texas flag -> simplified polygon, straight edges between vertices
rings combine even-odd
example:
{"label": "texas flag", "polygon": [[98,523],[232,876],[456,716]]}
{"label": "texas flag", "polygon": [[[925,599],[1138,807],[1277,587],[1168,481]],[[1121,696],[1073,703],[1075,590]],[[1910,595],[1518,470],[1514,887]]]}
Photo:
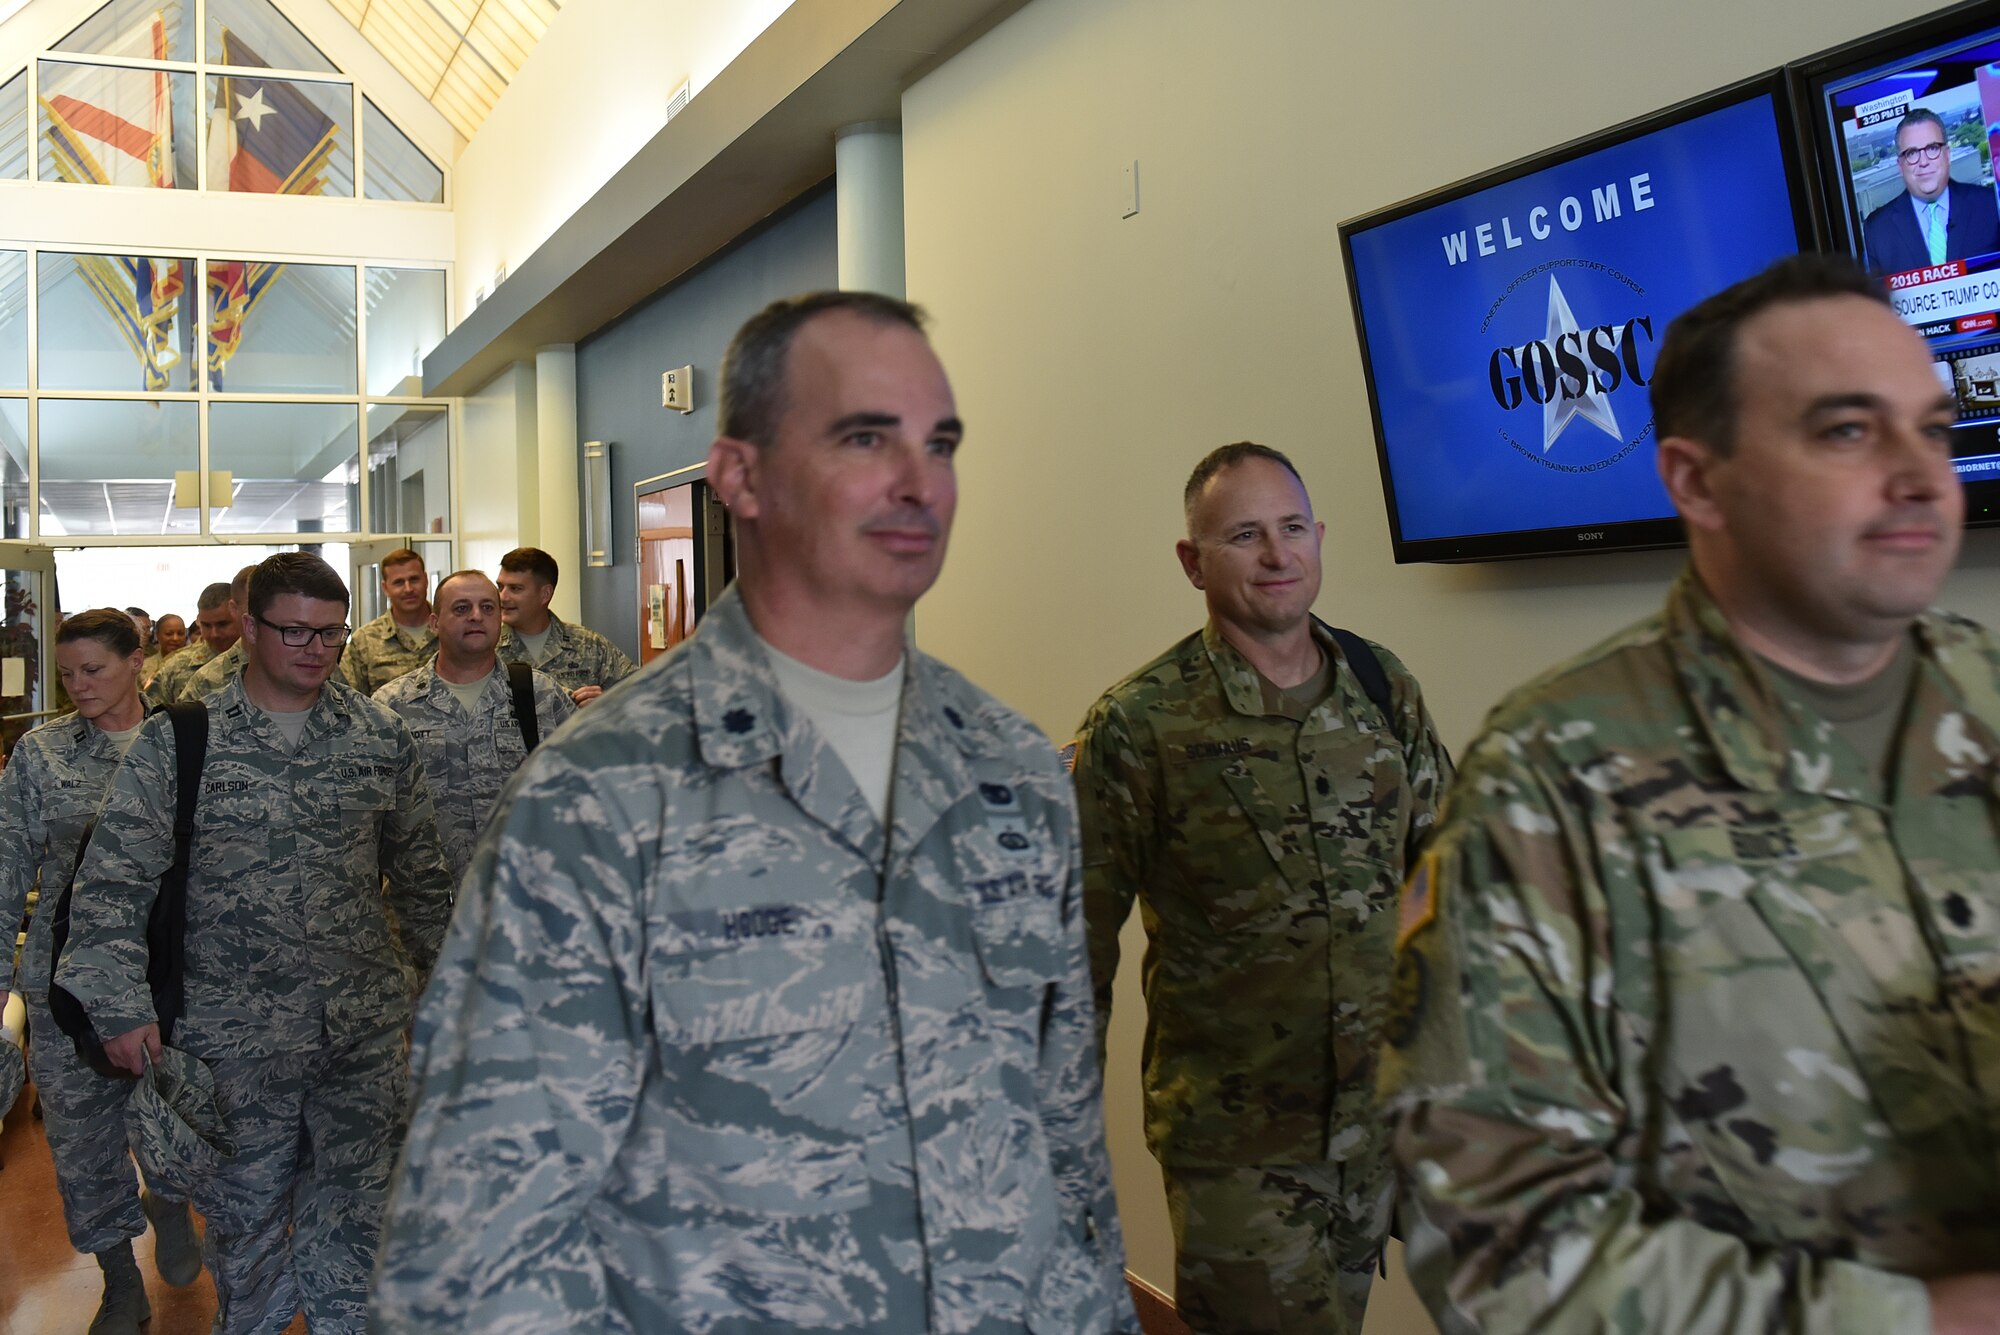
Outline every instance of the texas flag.
{"label": "texas flag", "polygon": [[[210,129],[210,182],[226,179],[230,191],[311,195],[320,193],[327,182],[322,172],[336,144],[338,125],[288,81],[251,79],[232,73],[221,78]],[[226,27],[221,36],[224,64],[235,67],[268,67],[266,62]]]}

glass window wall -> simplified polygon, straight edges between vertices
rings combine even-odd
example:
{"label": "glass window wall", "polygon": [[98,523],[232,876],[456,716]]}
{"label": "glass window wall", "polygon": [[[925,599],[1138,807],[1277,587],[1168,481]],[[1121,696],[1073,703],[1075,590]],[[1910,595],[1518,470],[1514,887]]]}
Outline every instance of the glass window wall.
{"label": "glass window wall", "polygon": [[38,387],[45,390],[184,391],[193,389],[193,316],[188,281],[194,271],[191,259],[173,257],[78,254],[43,251],[38,257]]}
{"label": "glass window wall", "polygon": [[191,73],[44,61],[39,63],[40,114],[39,179],[77,184],[190,189],[196,188],[195,79]]}
{"label": "glass window wall", "polygon": [[39,472],[42,536],[133,536],[199,532],[199,511],[176,500],[196,500],[199,435],[197,403],[186,401],[42,398],[38,407]]}
{"label": "glass window wall", "polygon": [[220,533],[278,533],[345,532],[355,530],[359,476],[358,408],[352,403],[217,403],[209,408],[209,454],[212,484],[225,472],[231,486],[226,507],[214,504],[221,498],[211,490],[211,530]]}
{"label": "glass window wall", "polygon": [[354,267],[241,260],[211,260],[207,267],[208,315],[207,363],[209,389],[213,392],[351,394],[358,388],[355,271]]}

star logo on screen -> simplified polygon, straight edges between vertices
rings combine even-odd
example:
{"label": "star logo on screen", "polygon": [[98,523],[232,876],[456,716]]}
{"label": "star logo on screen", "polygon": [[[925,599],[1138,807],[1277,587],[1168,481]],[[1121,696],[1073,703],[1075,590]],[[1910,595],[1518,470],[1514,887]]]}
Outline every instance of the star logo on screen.
{"label": "star logo on screen", "polygon": [[[1582,379],[1582,393],[1576,395],[1556,394],[1543,406],[1543,452],[1547,453],[1575,419],[1580,417],[1616,440],[1624,439],[1610,400],[1595,378]],[[1561,346],[1565,334],[1573,343],[1581,340],[1585,332],[1576,319],[1554,273],[1550,274],[1545,338],[1549,347]],[[1611,348],[1615,351],[1619,334],[1615,331],[1611,337]]]}

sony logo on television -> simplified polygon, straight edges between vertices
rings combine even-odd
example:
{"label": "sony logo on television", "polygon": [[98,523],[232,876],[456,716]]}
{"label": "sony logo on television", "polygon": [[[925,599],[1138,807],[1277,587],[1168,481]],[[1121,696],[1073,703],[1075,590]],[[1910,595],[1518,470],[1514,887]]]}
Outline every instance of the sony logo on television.
{"label": "sony logo on television", "polygon": [[[1474,244],[1480,257],[1490,257],[1504,249],[1511,250],[1523,246],[1527,240],[1515,232],[1511,217],[1504,215],[1499,219],[1500,241],[1496,244],[1493,223],[1481,223],[1469,230],[1472,241],[1468,243],[1468,229],[1445,234],[1440,238],[1450,267],[1468,261]],[[1622,194],[1619,182],[1614,181],[1590,191],[1591,206],[1590,219],[1596,225],[1624,216],[1624,199],[1629,196],[1631,213],[1649,210],[1656,204],[1648,171],[1630,177]],[[1553,210],[1556,221],[1565,232],[1577,232],[1584,224],[1586,215],[1579,196],[1565,196]],[[1528,237],[1536,241],[1546,241],[1556,229],[1550,224],[1551,210],[1538,204],[1525,214]]]}
{"label": "sony logo on television", "polygon": [[1579,542],[1586,542],[1601,541],[1606,537],[1603,529],[1578,532],[1575,539]]}

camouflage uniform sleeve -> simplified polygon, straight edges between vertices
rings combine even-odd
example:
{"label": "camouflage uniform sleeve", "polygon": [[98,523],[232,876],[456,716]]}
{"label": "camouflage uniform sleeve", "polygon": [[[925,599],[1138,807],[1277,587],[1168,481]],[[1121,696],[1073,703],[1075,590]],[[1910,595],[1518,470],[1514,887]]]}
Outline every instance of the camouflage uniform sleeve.
{"label": "camouflage uniform sleeve", "polygon": [[[4,944],[9,965],[6,975],[0,978],[0,993],[12,989],[14,941],[25,913],[28,893],[33,889],[46,836],[42,819],[43,800],[40,781],[38,748],[23,739],[16,744],[4,768],[0,768],[0,942]],[[38,911],[52,910],[55,892],[52,888],[48,901],[38,904]]]}
{"label": "camouflage uniform sleeve", "polygon": [[606,689],[633,674],[636,669],[628,656],[606,637],[600,635],[598,639],[601,661],[598,668],[599,681]]}
{"label": "camouflage uniform sleeve", "polygon": [[566,691],[553,679],[536,670],[531,677],[541,737],[545,740],[553,731],[574,714],[577,708]]}
{"label": "camouflage uniform sleeve", "polygon": [[606,1279],[590,1217],[592,1203],[628,1133],[650,1060],[649,1011],[643,964],[642,874],[632,853],[635,834],[616,794],[604,792],[589,773],[541,751],[523,770],[475,854],[438,968],[419,1011],[412,1051],[416,1104],[378,1261],[370,1329],[386,1334],[472,1329],[499,1335],[605,1328],[608,1317]]}
{"label": "camouflage uniform sleeve", "polygon": [[1449,753],[1441,742],[1416,679],[1393,653],[1376,644],[1375,650],[1386,666],[1392,679],[1392,702],[1397,709],[1396,730],[1404,745],[1406,769],[1413,802],[1403,866],[1413,866],[1419,852],[1433,833],[1445,793],[1454,773]]}
{"label": "camouflage uniform sleeve", "polygon": [[380,861],[386,880],[386,897],[399,922],[404,947],[422,980],[430,976],[452,912],[452,879],[443,851],[422,760],[410,731],[398,715],[392,715],[398,735],[400,758],[395,806],[383,826]]}
{"label": "camouflage uniform sleeve", "polygon": [[1142,754],[1121,704],[1107,695],[1086,716],[1078,742],[1073,776],[1079,809],[1083,902],[1090,970],[1094,987],[1097,1051],[1100,1064],[1104,1061],[1113,1000],[1113,982],[1119,961],[1119,935],[1145,877],[1149,850],[1155,835],[1153,764]]}
{"label": "camouflage uniform sleeve", "polygon": [[1041,1119],[1050,1149],[1051,1172],[1083,1266],[1095,1283],[1078,1284],[1078,1292],[1101,1292],[1111,1299],[1108,1330],[1136,1333],[1139,1329],[1124,1275],[1124,1248],[1106,1141],[1100,1065],[1101,1038],[1094,1023],[1092,967],[1088,957],[1082,895],[1083,873],[1080,844],[1072,837],[1067,880],[1061,902],[1067,956],[1064,981],[1056,986],[1046,1006],[1039,1069]]}
{"label": "camouflage uniform sleeve", "polygon": [[1775,1329],[1841,1335],[1928,1329],[1928,1300],[1919,1281],[1796,1248],[1756,1247],[1739,1237],[1651,1207],[1641,1189],[1651,1176],[1646,1156],[1658,1132],[1644,1071],[1626,1068],[1615,996],[1620,971],[1651,969],[1639,887],[1617,886],[1637,908],[1618,922],[1599,875],[1629,875],[1550,776],[1500,752],[1520,753],[1514,737],[1489,736],[1461,776],[1436,847],[1420,861],[1404,894],[1394,1016],[1382,1077],[1403,1188],[1401,1216],[1412,1277],[1443,1330],[1595,1335],[1762,1335]]}
{"label": "camouflage uniform sleeve", "polygon": [[68,941],[53,978],[82,1003],[101,1037],[111,1038],[157,1021],[146,976],[148,952],[145,936],[148,916],[174,854],[173,821],[177,795],[176,750],[169,715],[159,712],[149,717],[112,777],[75,879]]}
{"label": "camouflage uniform sleeve", "polygon": [[343,680],[355,690],[365,695],[372,694],[367,679],[366,665],[360,652],[360,640],[358,634],[349,637],[339,662],[339,671]]}

